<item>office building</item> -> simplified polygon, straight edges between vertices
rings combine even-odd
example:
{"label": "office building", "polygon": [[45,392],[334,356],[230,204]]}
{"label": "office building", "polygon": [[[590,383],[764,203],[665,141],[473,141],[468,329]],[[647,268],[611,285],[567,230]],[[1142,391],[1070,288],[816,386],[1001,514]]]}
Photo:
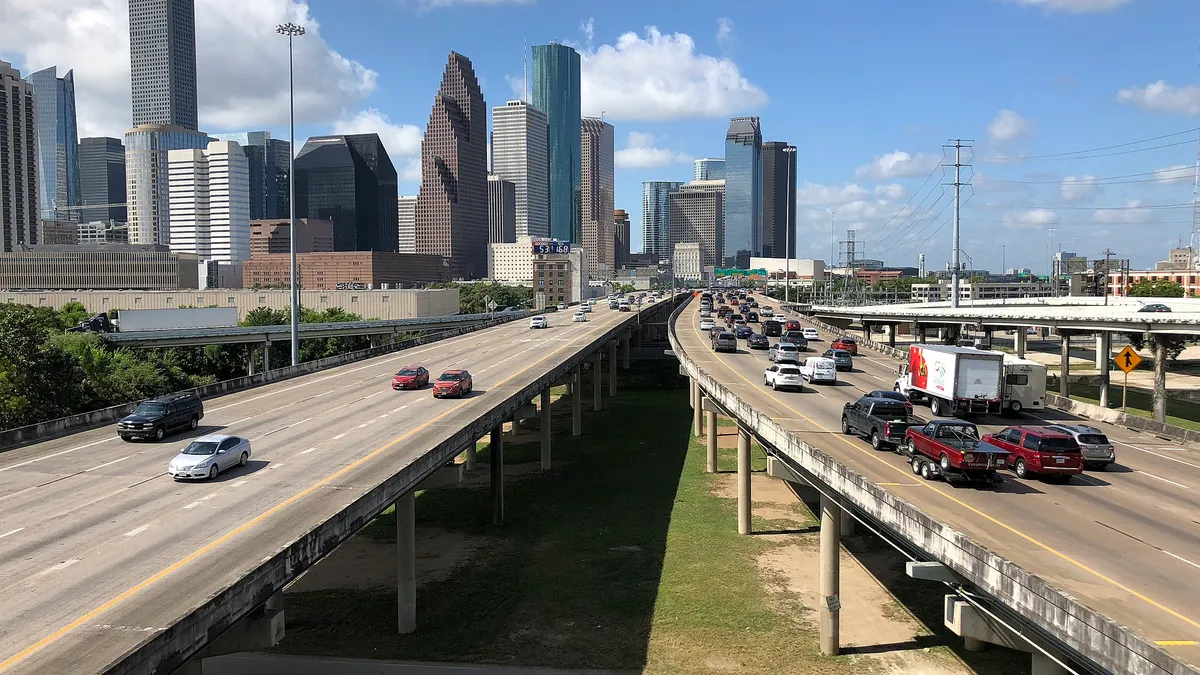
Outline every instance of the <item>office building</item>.
{"label": "office building", "polygon": [[39,198],[38,194],[37,125],[33,87],[21,79],[20,73],[7,62],[0,61],[0,187],[0,252],[18,251],[24,246],[38,243]]}
{"label": "office building", "polygon": [[795,257],[796,191],[796,149],[783,142],[772,141],[764,143],[762,148],[763,166],[763,176],[762,257]]}
{"label": "office building", "polygon": [[588,252],[589,276],[593,279],[609,279],[615,267],[615,224],[613,219],[615,183],[615,160],[614,127],[600,119],[588,117],[581,120],[581,212],[582,246]]}
{"label": "office building", "polygon": [[696,181],[685,185],[669,195],[668,206],[672,259],[680,244],[699,244],[700,267],[712,266],[719,267],[724,255],[724,186],[722,181]]}
{"label": "office building", "polygon": [[128,244],[128,231],[126,223],[113,220],[103,220],[99,221],[91,221],[78,223],[77,227],[78,237],[78,243],[83,245],[94,244]]}
{"label": "office building", "polygon": [[78,210],[56,210],[61,208],[78,206],[81,201],[77,128],[73,71],[69,71],[60,79],[55,66],[32,73],[25,79],[34,91],[37,126],[38,148],[37,155],[40,215],[41,219],[78,220],[80,215]]}
{"label": "office building", "polygon": [[[312,290],[359,289],[363,290],[391,288],[452,281],[459,277],[454,266],[442,256],[423,254],[403,254],[394,252],[345,251],[337,252],[303,253],[297,255],[298,284],[305,289]],[[290,256],[286,254],[268,254],[255,257],[243,263],[243,284],[247,287],[278,286],[290,283]],[[354,308],[342,307],[350,312]]]}
{"label": "office building", "polygon": [[194,131],[198,128],[197,105],[195,27],[194,0],[128,0],[132,92],[133,126],[152,125],[171,125]]}
{"label": "office building", "polygon": [[[96,205],[98,208],[86,208],[79,211],[81,222],[112,221],[123,223],[128,222],[128,211],[126,205],[126,166],[125,147],[120,139],[105,137],[80,138],[78,154],[81,200],[81,205]],[[105,207],[102,205],[120,205]]]}
{"label": "office building", "polygon": [[138,246],[108,244],[104,245],[48,245],[17,252],[0,253],[0,289],[36,288],[41,289],[165,289],[196,288],[198,265],[197,256],[169,251],[165,246]]}
{"label": "office building", "polygon": [[38,239],[39,245],[74,245],[80,243],[79,234],[79,227],[77,223],[67,220],[39,219],[38,228]]}
{"label": "office building", "polygon": [[518,236],[514,243],[495,243],[489,244],[488,258],[488,278],[494,282],[528,284],[532,283],[533,275],[533,246],[531,237]]}
{"label": "office building", "polygon": [[270,131],[256,131],[216,134],[211,135],[217,140],[238,142],[247,159],[249,170],[249,186],[250,212],[252,220],[285,218],[289,216],[289,165],[290,143],[285,140],[271,138]]}
{"label": "office building", "polygon": [[334,224],[334,251],[379,251],[396,252],[398,247],[397,173],[377,133],[310,137],[295,158],[295,178],[296,216],[329,220]]}
{"label": "office building", "polygon": [[579,54],[573,48],[560,44],[537,45],[532,48],[532,105],[546,114],[549,126],[549,209],[550,237],[579,244],[582,238],[580,209],[581,171],[581,74]]}
{"label": "office building", "polygon": [[672,271],[675,278],[682,281],[700,281],[703,276],[702,252],[700,242],[680,243],[675,245],[674,249]]}
{"label": "office building", "polygon": [[533,288],[535,308],[540,309],[562,302],[569,303],[577,303],[591,296],[587,271],[587,253],[582,249],[573,247],[568,254],[536,254],[532,256]]}
{"label": "office building", "polygon": [[418,253],[446,256],[462,263],[468,279],[486,275],[488,235],[487,150],[487,108],[470,59],[451,51],[422,142],[422,181],[418,196],[416,219],[416,249]]}
{"label": "office building", "polygon": [[629,214],[623,209],[614,209],[615,240],[614,267],[619,268],[628,263],[630,258],[631,234],[630,221]]}
{"label": "office building", "polygon": [[736,117],[731,119],[726,138],[725,173],[725,224],[724,267],[748,268],[750,257],[762,255],[763,178],[762,139],[758,117]]}
{"label": "office building", "polygon": [[[812,281],[826,281],[826,268],[824,260],[808,259],[796,259],[753,257],[750,261],[749,269],[763,269],[767,271],[767,278],[772,279],[783,280],[788,278],[788,272],[794,283],[799,282],[805,285],[811,285]],[[857,278],[863,279],[861,271]],[[898,271],[896,278],[902,275]]]}
{"label": "office building", "polygon": [[504,180],[511,181],[515,187],[517,236],[550,237],[549,212],[549,129],[546,113],[523,101],[517,100],[492,108],[491,171]]}
{"label": "office building", "polygon": [[171,150],[168,154],[170,237],[170,247],[172,251],[196,254],[201,259],[233,264],[251,258],[249,200],[249,164],[239,144],[231,141],[211,141],[205,150]]}
{"label": "office building", "polygon": [[721,180],[725,179],[725,159],[721,158],[701,158],[694,160],[694,171],[693,180],[697,181],[714,180]]}
{"label": "office building", "polygon": [[[1054,295],[1053,284],[1040,282],[1003,282],[999,283],[985,282],[964,282],[959,285],[959,301],[989,300],[1050,297]],[[944,281],[932,284],[911,284],[911,301],[923,303],[949,301],[952,296],[952,284]]]}
{"label": "office building", "polygon": [[417,196],[398,196],[398,252],[403,253],[416,253],[416,212]]}
{"label": "office building", "polygon": [[516,241],[516,188],[515,184],[492,173],[488,178],[488,217],[489,243],[507,243]]}
{"label": "office building", "polygon": [[[252,220],[250,224],[250,243],[251,257],[269,254],[290,253],[291,248],[290,237],[290,221],[286,218],[272,220]],[[328,220],[304,218],[296,218],[296,253],[318,253],[333,252],[333,223]]]}
{"label": "office building", "polygon": [[170,244],[167,157],[170,150],[206,149],[211,138],[205,133],[173,125],[142,125],[126,132],[125,136],[128,207],[129,242],[134,245]]}
{"label": "office building", "polygon": [[669,219],[670,204],[669,199],[670,195],[678,190],[684,183],[672,181],[643,181],[643,208],[642,212],[643,228],[643,252],[656,261],[660,259],[669,259],[673,252]]}

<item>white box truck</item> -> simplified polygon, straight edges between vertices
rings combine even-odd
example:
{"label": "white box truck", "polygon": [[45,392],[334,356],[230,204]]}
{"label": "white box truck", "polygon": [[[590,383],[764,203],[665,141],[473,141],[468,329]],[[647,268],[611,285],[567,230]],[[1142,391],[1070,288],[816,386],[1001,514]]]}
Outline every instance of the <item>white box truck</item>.
{"label": "white box truck", "polygon": [[933,415],[952,415],[972,413],[989,413],[998,414],[1002,412],[1004,372],[1003,353],[964,347],[937,345],[915,344],[910,346],[907,362],[899,367],[894,389],[915,401],[928,399]]}
{"label": "white box truck", "polygon": [[1005,379],[1003,393],[1003,410],[1016,413],[1026,410],[1044,410],[1047,379],[1047,366],[1035,361],[1020,358],[1005,353],[1004,357],[1004,367]]}
{"label": "white box truck", "polygon": [[207,307],[203,308],[153,309],[136,310],[132,309],[119,310],[116,322],[119,332],[186,329],[191,328],[214,328],[233,327],[238,325],[238,309],[234,307]]}

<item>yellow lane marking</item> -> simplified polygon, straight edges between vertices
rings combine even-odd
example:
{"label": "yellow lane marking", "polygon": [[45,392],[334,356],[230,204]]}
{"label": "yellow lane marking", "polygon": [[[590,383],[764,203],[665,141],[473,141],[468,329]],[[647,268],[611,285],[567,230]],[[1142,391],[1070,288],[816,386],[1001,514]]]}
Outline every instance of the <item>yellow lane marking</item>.
{"label": "yellow lane marking", "polygon": [[[355,461],[205,545],[92,610],[0,663],[0,672],[4,671],[97,617],[188,564],[194,561],[290,505],[373,459],[386,451],[439,421],[476,399],[467,399]],[[520,370],[491,386],[497,388],[527,372],[572,345],[568,344],[549,353]]]}
{"label": "yellow lane marking", "polygon": [[876,485],[881,486],[919,486],[919,483],[912,483],[890,482],[877,482]]}
{"label": "yellow lane marking", "polygon": [[[918,485],[929,489],[963,508],[1092,575],[1166,613],[1200,630],[1200,623],[1125,585],[993,517],[958,499],[929,483],[919,483]],[[718,357],[720,363],[751,386],[754,391],[760,392],[823,430],[849,447],[896,472],[909,476],[907,468],[902,469],[876,455],[874,450],[869,451],[840,434],[836,434],[805,415],[774,395],[771,391],[759,389],[756,384],[730,365],[725,358]],[[698,337],[703,338],[703,333],[693,324],[694,329]]]}
{"label": "yellow lane marking", "polygon": [[1154,644],[1161,646],[1196,646],[1200,645],[1200,642],[1193,640],[1165,640],[1161,641],[1155,641]]}

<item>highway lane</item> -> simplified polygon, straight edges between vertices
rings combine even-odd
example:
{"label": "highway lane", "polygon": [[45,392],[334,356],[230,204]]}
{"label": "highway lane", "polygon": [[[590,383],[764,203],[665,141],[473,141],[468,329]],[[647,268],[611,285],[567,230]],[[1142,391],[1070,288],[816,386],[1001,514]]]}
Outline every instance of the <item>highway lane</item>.
{"label": "highway lane", "polygon": [[[1118,445],[1118,468],[1109,472],[1089,472],[1064,486],[1006,475],[1004,483],[993,488],[954,487],[942,482],[926,482],[913,475],[903,458],[891,452],[875,453],[864,440],[840,434],[841,406],[876,388],[891,389],[897,361],[864,349],[852,373],[840,373],[838,386],[806,386],[804,392],[773,392],[761,384],[763,370],[769,365],[765,351],[748,352],[743,341],[737,354],[714,354],[698,327],[698,314],[692,307],[681,315],[677,330],[687,352],[710,373],[806,441],[1020,565],[1046,579],[1104,613],[1195,664],[1200,663],[1200,585],[1193,583],[1200,573],[1200,465],[1195,450],[1112,425],[1098,424]],[[1047,411],[1020,421],[1037,424],[1070,417],[1057,411]],[[986,432],[1018,420],[988,417],[977,421]],[[811,344],[811,355],[825,350],[831,335],[825,334],[825,341]],[[929,418],[929,408],[917,406],[917,414]]]}
{"label": "highway lane", "polygon": [[[530,331],[525,320],[208,401],[202,430],[241,435],[251,439],[255,454],[249,466],[223,473],[216,482],[176,483],[164,474],[166,463],[189,441],[176,435],[161,443],[123,443],[109,427],[0,454],[0,592],[5,599],[0,622],[0,672],[88,672],[168,624],[191,607],[378,483],[380,475],[389,475],[460,429],[464,420],[472,419],[631,314],[598,310],[587,323],[571,324],[568,315],[553,314],[550,330]],[[433,399],[429,391],[393,392],[389,378],[400,366],[415,362],[425,364],[434,374],[451,367],[467,367],[475,377],[476,394],[461,401]]]}

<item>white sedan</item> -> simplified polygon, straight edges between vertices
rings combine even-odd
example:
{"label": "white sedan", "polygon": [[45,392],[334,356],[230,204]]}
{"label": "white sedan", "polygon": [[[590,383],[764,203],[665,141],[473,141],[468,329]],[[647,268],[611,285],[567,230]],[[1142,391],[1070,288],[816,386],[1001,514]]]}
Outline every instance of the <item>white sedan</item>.
{"label": "white sedan", "polygon": [[578,311],[573,314],[572,322],[587,322],[586,314],[582,311]]}
{"label": "white sedan", "polygon": [[713,329],[716,325],[714,321],[710,318],[706,318],[701,320],[699,326],[701,331],[708,331]]}
{"label": "white sedan", "polygon": [[168,474],[177,480],[190,479],[215,479],[221,471],[237,466],[245,466],[251,455],[251,447],[248,439],[222,434],[214,434],[200,437],[191,442],[169,463]]}
{"label": "white sedan", "polygon": [[783,387],[791,387],[799,391],[803,389],[803,380],[799,366],[788,364],[777,364],[766,369],[764,373],[764,385],[769,386],[773,389],[777,390]]}
{"label": "white sedan", "polygon": [[820,341],[821,339],[819,332],[814,328],[810,327],[806,327],[801,330],[803,337],[807,340],[814,341]]}

